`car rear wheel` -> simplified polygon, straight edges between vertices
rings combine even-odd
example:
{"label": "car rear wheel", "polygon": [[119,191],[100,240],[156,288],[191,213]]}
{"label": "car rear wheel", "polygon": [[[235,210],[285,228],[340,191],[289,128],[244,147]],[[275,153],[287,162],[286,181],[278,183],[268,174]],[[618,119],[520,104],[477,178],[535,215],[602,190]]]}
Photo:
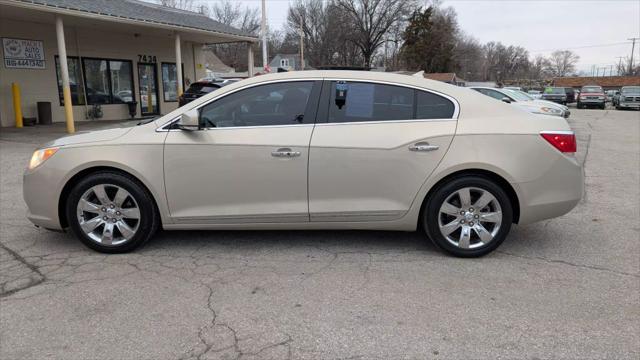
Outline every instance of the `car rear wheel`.
{"label": "car rear wheel", "polygon": [[423,226],[429,238],[441,249],[455,256],[462,257],[477,257],[485,255],[496,249],[503,242],[510,230],[513,217],[512,207],[509,199],[504,190],[490,179],[480,176],[464,176],[450,181],[438,187],[431,195],[423,212]]}
{"label": "car rear wheel", "polygon": [[152,198],[148,191],[134,178],[116,172],[100,172],[88,176],[76,184],[71,191],[66,205],[66,213],[70,228],[79,239],[87,246],[97,251],[107,253],[122,253],[130,251],[138,247],[151,238],[157,229],[160,221]]}

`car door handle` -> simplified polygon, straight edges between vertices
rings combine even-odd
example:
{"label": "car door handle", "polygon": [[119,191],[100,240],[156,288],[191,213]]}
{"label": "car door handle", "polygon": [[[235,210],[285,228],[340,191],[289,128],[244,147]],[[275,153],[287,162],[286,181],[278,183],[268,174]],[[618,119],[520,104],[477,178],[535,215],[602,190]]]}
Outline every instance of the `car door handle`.
{"label": "car door handle", "polygon": [[272,157],[289,157],[287,158],[297,157],[301,155],[301,151],[292,151],[292,149],[288,148],[281,148],[271,152]]}
{"label": "car door handle", "polygon": [[412,151],[418,151],[422,152],[433,151],[439,149],[439,146],[435,145],[430,145],[429,143],[425,142],[420,142],[409,146],[409,150]]}

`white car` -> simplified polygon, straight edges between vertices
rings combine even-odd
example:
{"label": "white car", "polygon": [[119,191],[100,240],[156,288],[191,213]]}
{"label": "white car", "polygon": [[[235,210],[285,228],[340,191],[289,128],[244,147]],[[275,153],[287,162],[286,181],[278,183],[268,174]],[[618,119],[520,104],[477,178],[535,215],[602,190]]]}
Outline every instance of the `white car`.
{"label": "white car", "polygon": [[527,93],[527,95],[531,96],[534,99],[541,99],[542,95],[542,92],[538,90],[529,90]]}
{"label": "white car", "polygon": [[564,108],[558,106],[559,104],[541,100],[536,100],[521,91],[516,91],[503,88],[477,87],[469,87],[471,89],[498,100],[515,105],[523,110],[536,114],[558,116],[567,118],[570,113],[566,107]]}

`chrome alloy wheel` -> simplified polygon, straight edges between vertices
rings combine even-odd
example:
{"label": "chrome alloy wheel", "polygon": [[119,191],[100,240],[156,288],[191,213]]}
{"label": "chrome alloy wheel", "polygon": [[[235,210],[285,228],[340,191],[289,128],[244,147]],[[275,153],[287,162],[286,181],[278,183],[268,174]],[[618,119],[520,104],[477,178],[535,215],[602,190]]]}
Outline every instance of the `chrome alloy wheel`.
{"label": "chrome alloy wheel", "polygon": [[486,190],[474,187],[466,187],[456,191],[447,197],[439,209],[438,223],[441,234],[453,245],[462,249],[475,249],[486,245],[492,241],[500,229],[503,217],[500,205],[495,196]]}
{"label": "chrome alloy wheel", "polygon": [[100,184],[92,187],[85,192],[81,197],[77,205],[77,219],[81,229],[92,240],[103,245],[119,245],[129,240],[135,235],[140,223],[140,210],[135,200],[128,191],[119,186],[110,184]]}

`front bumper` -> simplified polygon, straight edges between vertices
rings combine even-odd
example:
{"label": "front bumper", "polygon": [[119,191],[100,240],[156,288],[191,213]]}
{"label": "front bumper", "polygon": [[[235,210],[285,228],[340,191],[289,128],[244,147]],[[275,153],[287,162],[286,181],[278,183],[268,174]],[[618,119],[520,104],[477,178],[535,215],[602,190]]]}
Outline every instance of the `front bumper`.
{"label": "front bumper", "polygon": [[543,100],[549,101],[561,104],[563,104],[567,102],[567,99],[565,98],[556,98],[542,97],[542,101]]}
{"label": "front bumper", "polygon": [[629,102],[621,101],[618,105],[619,107],[624,108],[629,108],[640,109],[640,102]]}
{"label": "front bumper", "polygon": [[50,166],[49,162],[54,163],[60,160],[54,156],[45,163],[33,170],[26,170],[23,176],[23,197],[28,209],[26,216],[31,222],[37,226],[52,230],[62,230],[63,228],[60,223],[58,207],[62,181],[64,177],[59,167],[54,166]]}
{"label": "front bumper", "polygon": [[517,188],[520,201],[520,215],[519,224],[526,224],[560,216],[565,214],[572,210],[582,199],[584,188],[584,179],[582,167],[575,156],[569,156],[558,153],[558,157],[554,164],[541,176],[534,181],[512,184]]}

